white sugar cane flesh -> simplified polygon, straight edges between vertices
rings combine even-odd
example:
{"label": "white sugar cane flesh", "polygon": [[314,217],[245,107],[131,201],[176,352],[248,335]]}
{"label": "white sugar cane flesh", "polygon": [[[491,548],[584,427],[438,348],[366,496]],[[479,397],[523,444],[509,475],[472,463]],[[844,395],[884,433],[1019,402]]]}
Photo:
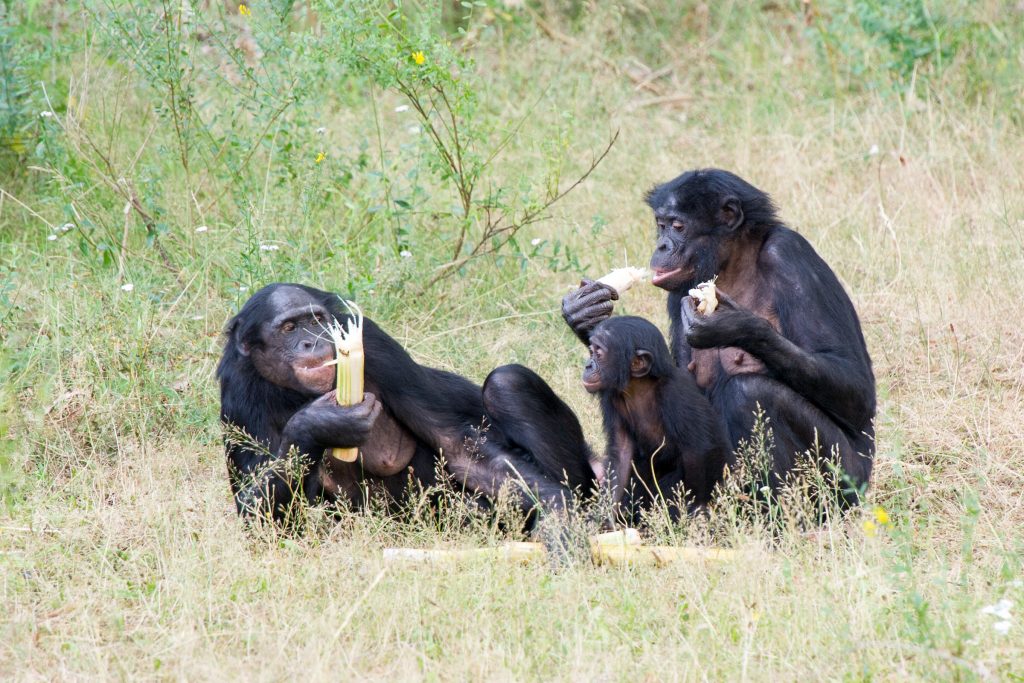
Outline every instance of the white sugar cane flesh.
{"label": "white sugar cane flesh", "polygon": [[636,284],[649,280],[651,274],[646,269],[635,267],[622,267],[614,270],[597,280],[598,283],[604,284],[614,289],[621,294]]}
{"label": "white sugar cane flesh", "polygon": [[689,295],[698,302],[697,308],[697,312],[703,315],[709,315],[715,311],[718,305],[718,300],[716,287],[714,279],[699,284],[696,288],[689,289]]}

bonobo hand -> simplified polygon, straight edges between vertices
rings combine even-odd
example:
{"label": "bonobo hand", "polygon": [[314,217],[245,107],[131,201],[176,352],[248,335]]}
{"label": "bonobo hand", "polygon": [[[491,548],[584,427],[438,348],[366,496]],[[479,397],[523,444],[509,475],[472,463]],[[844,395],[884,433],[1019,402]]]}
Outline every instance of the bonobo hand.
{"label": "bonobo hand", "polygon": [[335,391],[331,391],[325,394],[294,414],[285,427],[281,446],[286,448],[291,445],[297,446],[302,452],[313,453],[318,450],[335,447],[347,448],[360,446],[364,443],[382,409],[382,405],[372,393],[365,393],[361,403],[350,406],[339,406],[336,400]]}
{"label": "bonobo hand", "polygon": [[581,341],[585,344],[589,343],[590,332],[601,322],[611,316],[613,309],[612,301],[618,300],[618,293],[614,288],[592,280],[583,279],[579,288],[568,294],[562,299],[562,317]]}
{"label": "bonobo hand", "polygon": [[682,327],[690,347],[698,349],[733,346],[745,348],[758,333],[770,325],[767,321],[740,306],[727,295],[718,289],[717,294],[719,305],[715,312],[709,315],[702,315],[696,312],[696,304],[693,297],[685,296],[681,304]]}

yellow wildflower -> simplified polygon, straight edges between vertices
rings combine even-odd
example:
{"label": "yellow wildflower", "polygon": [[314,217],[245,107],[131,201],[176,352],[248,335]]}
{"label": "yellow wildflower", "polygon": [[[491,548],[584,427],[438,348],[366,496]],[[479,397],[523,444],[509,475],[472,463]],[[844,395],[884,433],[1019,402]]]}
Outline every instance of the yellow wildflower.
{"label": "yellow wildflower", "polygon": [[326,157],[326,156],[324,152],[319,152],[316,157],[315,162],[316,163],[318,164],[322,162]]}
{"label": "yellow wildflower", "polygon": [[426,60],[424,52],[420,51],[416,51],[411,54],[413,61],[418,65],[423,65]]}
{"label": "yellow wildflower", "polygon": [[862,527],[866,536],[870,538],[875,536],[877,532],[877,526],[871,519],[863,521]]}
{"label": "yellow wildflower", "polygon": [[247,17],[251,15],[251,11],[247,5],[243,3],[244,4],[239,4],[238,9],[239,14]]}
{"label": "yellow wildflower", "polygon": [[873,513],[874,518],[878,525],[887,527],[890,526],[890,518],[886,510],[880,506],[875,506]]}

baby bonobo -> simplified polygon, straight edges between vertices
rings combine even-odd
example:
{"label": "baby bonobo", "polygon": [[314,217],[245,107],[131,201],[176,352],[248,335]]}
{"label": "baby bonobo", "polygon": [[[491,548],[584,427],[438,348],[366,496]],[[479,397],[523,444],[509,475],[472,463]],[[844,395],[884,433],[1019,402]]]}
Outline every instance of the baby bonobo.
{"label": "baby bonobo", "polygon": [[664,502],[673,521],[682,513],[680,502],[684,500],[688,512],[693,513],[708,504],[714,487],[722,478],[725,465],[731,458],[723,429],[691,374],[675,365],[662,334],[652,323],[639,317],[617,316],[601,322],[589,337],[590,356],[583,373],[583,383],[588,392],[600,394],[605,432],[608,440],[608,461],[604,484],[610,488],[619,517],[626,523],[636,523],[641,512],[656,502]]}

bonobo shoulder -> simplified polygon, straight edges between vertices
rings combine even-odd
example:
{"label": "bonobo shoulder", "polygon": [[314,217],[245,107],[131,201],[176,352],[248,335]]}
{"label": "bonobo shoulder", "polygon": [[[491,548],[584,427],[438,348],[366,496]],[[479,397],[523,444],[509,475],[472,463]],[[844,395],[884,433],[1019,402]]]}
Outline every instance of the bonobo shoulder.
{"label": "bonobo shoulder", "polygon": [[817,281],[823,277],[830,281],[835,281],[834,273],[806,238],[791,228],[781,224],[772,227],[766,237],[758,258],[760,268],[772,274],[775,279],[795,284],[800,282]]}

